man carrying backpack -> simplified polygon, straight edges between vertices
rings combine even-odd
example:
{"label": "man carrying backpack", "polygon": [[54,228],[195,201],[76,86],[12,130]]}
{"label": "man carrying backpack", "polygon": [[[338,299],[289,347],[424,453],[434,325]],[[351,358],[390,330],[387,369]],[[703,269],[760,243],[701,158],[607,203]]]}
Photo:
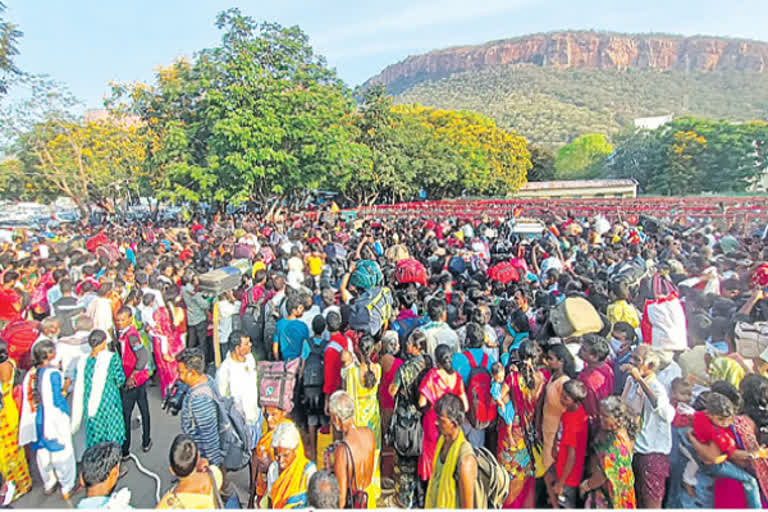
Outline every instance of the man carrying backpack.
{"label": "man carrying backpack", "polygon": [[326,322],[322,314],[317,314],[312,321],[313,336],[309,340],[305,340],[302,347],[301,358],[302,391],[303,401],[306,411],[310,442],[307,454],[310,460],[317,460],[317,428],[328,425],[330,419],[324,414],[325,402],[323,393],[324,377],[324,354],[328,343],[322,338],[326,327]]}
{"label": "man carrying backpack", "polygon": [[233,494],[234,490],[227,478],[227,473],[224,463],[224,455],[221,444],[219,420],[217,405],[211,392],[213,384],[205,373],[205,361],[202,350],[196,347],[184,349],[177,357],[179,379],[188,386],[189,390],[184,397],[180,414],[181,422],[181,431],[193,438],[197,446],[201,457],[206,458],[210,464],[220,467],[223,477],[221,492],[224,503]]}

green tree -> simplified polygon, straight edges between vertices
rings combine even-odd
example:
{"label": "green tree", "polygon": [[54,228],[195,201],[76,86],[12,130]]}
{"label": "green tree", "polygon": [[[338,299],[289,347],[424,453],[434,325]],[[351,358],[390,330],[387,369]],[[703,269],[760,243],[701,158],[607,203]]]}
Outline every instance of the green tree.
{"label": "green tree", "polygon": [[7,21],[4,16],[6,10],[6,6],[4,2],[0,2],[0,70],[4,74],[0,79],[0,93],[3,94],[7,93],[9,85],[9,76],[20,75],[20,71],[15,64],[14,59],[19,53],[18,46],[18,41],[24,35],[17,26]]}
{"label": "green tree", "polygon": [[17,177],[35,197],[48,198],[64,195],[74,201],[83,216],[89,214],[91,204],[101,204],[124,197],[145,166],[147,144],[137,126],[126,125],[110,120],[95,122],[67,122],[52,119],[37,125],[29,132],[23,135],[14,147],[20,165],[14,169],[22,174]]}
{"label": "green tree", "polygon": [[649,181],[656,174],[663,171],[666,162],[663,142],[658,131],[642,130],[637,130],[620,138],[614,151],[606,160],[603,169],[603,177],[617,179],[627,178],[637,180],[640,191],[649,191]]}
{"label": "green tree", "polygon": [[216,26],[224,32],[220,46],[201,51],[193,62],[180,61],[158,73],[154,85],[115,85],[111,105],[137,114],[161,138],[152,151],[152,164],[160,168],[164,181],[162,195],[174,199],[240,202],[249,199],[266,200],[274,196],[295,198],[314,188],[343,183],[358,169],[370,166],[368,149],[355,143],[354,104],[348,90],[309,45],[307,36],[297,27],[286,28],[274,23],[258,24],[235,8],[218,14]]}
{"label": "green tree", "polygon": [[549,181],[555,179],[555,171],[556,155],[552,150],[538,146],[530,146],[531,161],[532,167],[528,173],[528,182]]}
{"label": "green tree", "polygon": [[594,177],[600,174],[603,165],[606,159],[614,149],[603,134],[587,134],[578,137],[569,144],[561,148],[558,152],[556,163],[556,176],[560,179],[581,179]]}

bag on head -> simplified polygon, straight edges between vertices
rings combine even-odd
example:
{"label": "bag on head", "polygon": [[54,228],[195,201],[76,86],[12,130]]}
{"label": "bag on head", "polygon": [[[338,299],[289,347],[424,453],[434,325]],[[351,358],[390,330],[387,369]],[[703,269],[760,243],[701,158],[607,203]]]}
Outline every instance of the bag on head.
{"label": "bag on head", "polygon": [[380,332],[383,326],[391,320],[393,315],[393,298],[391,290],[387,286],[369,290],[355,300],[350,309],[350,313],[348,323],[350,328],[356,331],[370,334],[374,336]]}

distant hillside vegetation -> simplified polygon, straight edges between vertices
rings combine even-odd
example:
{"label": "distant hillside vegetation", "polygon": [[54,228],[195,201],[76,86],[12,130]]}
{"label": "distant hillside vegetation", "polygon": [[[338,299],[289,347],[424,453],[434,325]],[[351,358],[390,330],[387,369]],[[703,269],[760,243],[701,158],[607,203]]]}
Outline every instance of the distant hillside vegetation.
{"label": "distant hillside vegetation", "polygon": [[410,57],[388,67],[362,85],[384,84],[399,104],[415,102],[439,108],[471,109],[493,117],[504,127],[516,129],[535,143],[551,146],[561,145],[584,133],[601,132],[612,135],[629,125],[634,118],[668,114],[697,116],[735,121],[765,119],[768,115],[768,43],[706,36],[686,37],[656,34],[621,34],[584,31],[567,31],[525,36],[473,46],[448,48]]}
{"label": "distant hillside vegetation", "polygon": [[474,110],[494,118],[500,126],[518,131],[534,143],[553,147],[568,143],[574,138],[585,133],[601,133],[615,135],[636,118],[668,114],[683,115],[735,121],[766,119],[768,111],[768,74],[749,72],[725,72],[687,73],[675,71],[663,72],[643,70],[616,71],[588,69],[573,69],[561,70],[522,64],[495,67],[479,71],[459,73],[434,81],[429,80],[413,85],[396,96],[396,104],[416,103],[439,108]]}

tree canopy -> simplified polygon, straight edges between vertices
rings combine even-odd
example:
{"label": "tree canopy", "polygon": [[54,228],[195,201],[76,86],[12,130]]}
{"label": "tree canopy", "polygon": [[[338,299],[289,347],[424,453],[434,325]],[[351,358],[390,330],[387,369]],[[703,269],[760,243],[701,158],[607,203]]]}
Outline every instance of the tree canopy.
{"label": "tree canopy", "polygon": [[614,149],[603,134],[587,134],[579,137],[569,144],[563,147],[558,151],[555,166],[557,179],[580,179],[593,178],[600,173],[605,160]]}

